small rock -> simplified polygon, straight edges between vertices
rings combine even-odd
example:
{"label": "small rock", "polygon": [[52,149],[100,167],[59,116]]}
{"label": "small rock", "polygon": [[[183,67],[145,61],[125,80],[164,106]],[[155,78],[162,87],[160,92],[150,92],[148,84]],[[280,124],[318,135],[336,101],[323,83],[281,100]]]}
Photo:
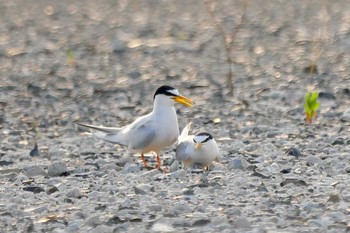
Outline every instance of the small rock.
{"label": "small rock", "polygon": [[162,210],[162,206],[159,204],[156,204],[148,206],[149,210],[155,212],[160,212]]}
{"label": "small rock", "polygon": [[302,155],[299,149],[294,147],[291,148],[286,151],[286,152],[288,155],[293,156],[298,158],[299,157]]}
{"label": "small rock", "polygon": [[189,212],[191,211],[191,209],[188,203],[183,202],[179,202],[175,204],[172,210],[176,213],[180,213]]}
{"label": "small rock", "polygon": [[95,233],[109,233],[114,232],[113,229],[114,231],[114,227],[112,226],[100,225],[90,231],[88,232]]}
{"label": "small rock", "polygon": [[240,216],[241,214],[241,212],[239,208],[232,208],[227,211],[227,215],[234,216]]}
{"label": "small rock", "polygon": [[169,170],[170,173],[177,171],[179,168],[179,161],[178,160],[174,160],[170,165]]}
{"label": "small rock", "polygon": [[35,157],[39,157],[40,156],[40,152],[39,152],[37,143],[36,142],[34,147],[30,152],[30,156]]}
{"label": "small rock", "polygon": [[34,165],[30,166],[24,167],[23,172],[24,170],[25,175],[29,177],[38,176],[46,176],[47,174],[45,170],[40,166],[36,165]]}
{"label": "small rock", "polygon": [[140,171],[140,168],[135,164],[126,163],[124,167],[123,168],[123,173],[136,173]]}
{"label": "small rock", "polygon": [[206,225],[210,223],[211,221],[208,219],[198,219],[200,220],[196,220],[193,224],[192,227],[201,227]]}
{"label": "small rock", "polygon": [[121,54],[125,52],[126,52],[127,48],[123,42],[117,39],[114,39],[110,45],[111,49],[114,53]]}
{"label": "small rock", "polygon": [[24,187],[23,190],[26,191],[32,192],[34,193],[38,193],[46,191],[43,189],[43,188],[35,186],[26,186],[28,187]]}
{"label": "small rock", "polygon": [[123,209],[128,209],[132,207],[132,203],[130,199],[126,198],[128,199],[125,199],[123,203],[121,203],[120,208]]}
{"label": "small rock", "polygon": [[228,164],[228,169],[231,170],[238,170],[236,169],[246,170],[246,169],[249,165],[249,163],[243,158],[235,158],[231,160]]}
{"label": "small rock", "polygon": [[280,172],[280,173],[285,174],[286,174],[290,173],[292,169],[290,168],[284,168],[286,169],[282,169]]}
{"label": "small rock", "polygon": [[180,169],[176,171],[171,173],[171,175],[170,173],[171,178],[176,179],[182,179],[186,177],[186,171],[184,169]]}
{"label": "small rock", "polygon": [[333,145],[343,145],[344,144],[344,140],[342,139],[337,139],[333,141],[332,144]]}
{"label": "small rock", "polygon": [[7,161],[4,160],[0,161],[0,166],[6,166],[10,165],[14,163],[13,161]]}
{"label": "small rock", "polygon": [[282,187],[288,184],[293,184],[297,186],[307,186],[307,184],[304,180],[293,178],[288,178],[286,179],[280,183],[281,188]]}
{"label": "small rock", "polygon": [[146,194],[150,192],[154,192],[154,187],[152,185],[146,184],[140,184],[138,185],[133,187],[135,192],[135,194],[145,195]]}
{"label": "small rock", "polygon": [[80,198],[82,195],[80,189],[76,188],[72,188],[74,189],[70,189],[66,194],[66,197],[69,198]]}
{"label": "small rock", "polygon": [[348,110],[344,112],[341,118],[341,120],[346,122],[350,122],[350,110]]}
{"label": "small rock", "polygon": [[235,226],[238,228],[248,228],[252,225],[251,224],[247,218],[245,217],[239,217],[235,222]]}
{"label": "small rock", "polygon": [[345,171],[346,173],[350,173],[350,166],[346,166],[348,167],[345,167]]}
{"label": "small rock", "polygon": [[99,225],[103,222],[101,221],[99,216],[92,216],[88,218],[86,222],[87,224],[93,226]]}
{"label": "small rock", "polygon": [[315,156],[311,155],[305,158],[305,159],[309,165],[313,165],[322,163],[322,160],[319,158]]}
{"label": "small rock", "polygon": [[154,224],[151,229],[152,232],[176,232],[176,230],[171,226],[165,223],[162,223],[158,222]]}
{"label": "small rock", "polygon": [[105,172],[109,173],[109,171],[120,171],[122,168],[117,165],[113,163],[108,163],[110,164],[105,164],[101,165],[100,170]]}
{"label": "small rock", "polygon": [[186,189],[183,191],[183,195],[194,195],[194,190],[192,189]]}
{"label": "small rock", "polygon": [[321,99],[336,100],[336,96],[332,93],[328,92],[319,92],[318,98],[319,97]]}
{"label": "small rock", "polygon": [[138,71],[133,71],[129,73],[128,72],[128,77],[135,79],[139,78],[143,75]]}
{"label": "small rock", "polygon": [[80,220],[75,220],[71,222],[70,222],[67,227],[67,232],[80,232],[78,231],[82,228],[81,227],[82,224]]}
{"label": "small rock", "polygon": [[330,195],[329,200],[328,198],[327,202],[331,202],[336,203],[340,202],[340,198],[339,195],[335,194],[331,194],[333,195]]}
{"label": "small rock", "polygon": [[54,176],[60,176],[67,172],[67,167],[65,163],[66,162],[60,161],[55,161],[57,162],[53,162],[48,168],[48,175],[53,177]]}
{"label": "small rock", "polygon": [[59,191],[57,187],[55,186],[53,186],[48,188],[47,187],[46,192],[49,196],[50,195],[58,191]]}
{"label": "small rock", "polygon": [[212,224],[216,226],[221,225],[225,223],[227,223],[228,220],[226,216],[216,216],[218,217],[214,217],[211,221]]}

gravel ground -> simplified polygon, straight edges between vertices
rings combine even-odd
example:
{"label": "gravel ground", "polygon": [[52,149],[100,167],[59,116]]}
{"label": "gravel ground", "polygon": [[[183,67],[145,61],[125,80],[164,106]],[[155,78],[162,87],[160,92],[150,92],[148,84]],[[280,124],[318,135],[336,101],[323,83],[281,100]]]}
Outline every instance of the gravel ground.
{"label": "gravel ground", "polygon": [[[331,1],[279,1],[251,0],[246,15],[246,20],[234,41],[234,97],[228,96],[225,81],[227,70],[226,58],[221,36],[216,30],[203,2],[194,0],[168,1],[38,1],[34,4],[29,1],[14,0],[0,2],[0,194],[0,223],[4,232],[263,232],[350,232],[350,178],[350,77],[350,5],[347,0]],[[221,150],[221,158],[208,173],[195,168],[186,171],[176,164],[171,165],[169,173],[143,169],[139,155],[130,155],[126,149],[95,139],[71,123],[75,120],[110,126],[122,126],[151,110],[153,93],[157,87],[164,84],[174,86],[184,95],[196,100],[197,108],[177,106],[180,129],[192,120],[195,133],[204,130],[214,135]],[[241,1],[219,1],[215,14],[230,32],[240,20],[243,5]],[[317,117],[312,125],[305,124],[303,102],[306,91],[311,87],[320,92],[321,106]],[[175,153],[173,147],[162,152],[163,167],[168,167]],[[312,76],[304,71],[316,59],[318,75]],[[150,154],[147,161],[155,166],[155,158]]]}

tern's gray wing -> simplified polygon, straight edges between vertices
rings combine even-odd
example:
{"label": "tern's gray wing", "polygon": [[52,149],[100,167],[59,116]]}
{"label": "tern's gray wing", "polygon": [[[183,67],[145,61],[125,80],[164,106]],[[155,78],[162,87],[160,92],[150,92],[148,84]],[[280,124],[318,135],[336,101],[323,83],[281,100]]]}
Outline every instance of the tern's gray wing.
{"label": "tern's gray wing", "polygon": [[155,138],[157,134],[154,128],[150,127],[150,125],[149,124],[145,124],[143,125],[138,127],[134,129],[130,135],[129,141],[129,148],[132,149],[136,149],[134,150],[146,148],[153,140]]}
{"label": "tern's gray wing", "polygon": [[184,141],[179,143],[176,149],[175,159],[179,161],[183,161],[189,159],[191,153],[193,153],[194,149],[194,143],[190,141]]}

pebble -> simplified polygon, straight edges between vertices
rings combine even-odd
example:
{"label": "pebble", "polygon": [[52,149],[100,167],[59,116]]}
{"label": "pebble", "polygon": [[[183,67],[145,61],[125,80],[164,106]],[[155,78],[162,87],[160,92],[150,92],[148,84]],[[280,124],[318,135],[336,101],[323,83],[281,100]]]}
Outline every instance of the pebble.
{"label": "pebble", "polygon": [[191,210],[191,209],[188,203],[184,202],[181,201],[181,202],[176,203],[172,209],[175,213],[179,213],[190,212]]}
{"label": "pebble", "polygon": [[126,163],[125,166],[124,166],[122,171],[124,172],[122,173],[136,173],[140,171],[140,169],[136,164]]}
{"label": "pebble", "polygon": [[228,164],[228,169],[231,170],[246,170],[246,169],[249,165],[249,163],[243,158],[235,158],[231,160]]}
{"label": "pebble", "polygon": [[136,195],[137,194],[143,195],[147,194],[151,192],[154,192],[154,186],[147,184],[141,184],[137,185],[133,187]]}
{"label": "pebble", "polygon": [[350,166],[346,166],[345,168],[345,172],[348,173],[350,173]]}
{"label": "pebble", "polygon": [[180,170],[175,171],[171,173],[170,174],[171,178],[174,179],[181,179],[185,178],[187,173],[186,172],[184,169],[180,169]]}
{"label": "pebble", "polygon": [[286,153],[291,156],[297,157],[297,158],[301,156],[302,155],[299,149],[295,147],[291,147],[293,148],[288,149]]}
{"label": "pebble", "polygon": [[79,188],[73,188],[69,190],[66,192],[66,197],[71,198],[79,198],[83,195],[82,194]]}
{"label": "pebble", "polygon": [[176,228],[175,230],[171,225],[164,223],[156,222],[158,223],[153,224],[152,228],[151,229],[152,232],[176,232]]}
{"label": "pebble", "polygon": [[48,170],[48,175],[52,177],[56,176],[60,176],[66,173],[67,171],[67,167],[65,162],[63,161],[56,161],[49,165]]}
{"label": "pebble", "polygon": [[112,226],[100,225],[96,227],[90,231],[88,232],[93,233],[110,233],[114,232],[114,227]]}
{"label": "pebble", "polygon": [[43,167],[38,165],[30,165],[32,166],[28,166],[24,167],[23,171],[25,175],[29,177],[42,176],[46,176],[47,174]]}
{"label": "pebble", "polygon": [[171,164],[169,168],[169,172],[172,173],[178,170],[180,165],[178,160],[174,160]]}
{"label": "pebble", "polygon": [[341,117],[341,120],[345,122],[350,122],[350,109],[346,111],[345,111]]}
{"label": "pebble", "polygon": [[242,216],[243,217],[239,217],[235,222],[235,226],[238,228],[249,228],[251,227],[251,223],[250,222],[246,217]]}

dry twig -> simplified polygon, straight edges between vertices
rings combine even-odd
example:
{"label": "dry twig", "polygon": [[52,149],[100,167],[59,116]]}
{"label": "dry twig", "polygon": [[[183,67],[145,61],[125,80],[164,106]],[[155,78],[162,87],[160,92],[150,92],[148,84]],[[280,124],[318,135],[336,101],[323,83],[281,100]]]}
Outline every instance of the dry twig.
{"label": "dry twig", "polygon": [[232,68],[233,64],[233,44],[236,37],[244,22],[246,17],[246,13],[248,6],[249,0],[244,0],[243,13],[240,20],[239,24],[235,27],[233,32],[232,33],[228,32],[220,21],[216,18],[215,13],[215,7],[216,3],[215,1],[205,0],[205,4],[210,15],[218,32],[219,32],[222,37],[226,53],[226,61],[229,67],[226,83],[229,90],[228,94],[232,96],[233,94],[233,72]]}

